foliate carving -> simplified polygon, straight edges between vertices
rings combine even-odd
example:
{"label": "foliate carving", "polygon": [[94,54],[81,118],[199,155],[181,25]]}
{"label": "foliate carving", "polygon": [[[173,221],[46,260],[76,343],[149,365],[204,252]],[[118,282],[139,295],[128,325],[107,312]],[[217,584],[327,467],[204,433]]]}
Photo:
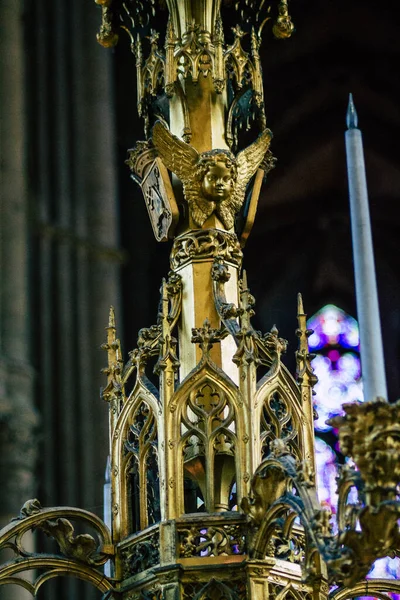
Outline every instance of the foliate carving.
{"label": "foliate carving", "polygon": [[192,328],[192,337],[191,339],[192,343],[198,343],[202,351],[204,359],[209,357],[209,352],[212,347],[216,342],[220,342],[227,334],[226,330],[215,329],[210,326],[210,323],[207,318],[204,322],[203,327],[199,328]]}
{"label": "foliate carving", "polygon": [[243,204],[247,184],[258,168],[269,146],[272,135],[270,131],[266,129],[253,144],[242,151],[235,157],[229,150],[213,150],[199,154],[196,149],[173,135],[161,122],[157,122],[153,129],[153,143],[166,166],[180,178],[183,184],[185,198],[188,203],[190,215],[195,225],[202,227],[207,218],[215,211],[227,230],[233,229],[235,216]]}
{"label": "foliate carving", "polygon": [[283,496],[287,488],[287,474],[278,461],[269,460],[270,462],[260,465],[257,469],[252,479],[251,484],[252,495],[251,498],[243,498],[241,505],[242,510],[251,517],[252,520],[258,525],[261,523],[268,510],[277,500]]}
{"label": "foliate carving", "polygon": [[99,557],[97,553],[98,543],[91,535],[85,534],[75,535],[73,526],[70,521],[64,518],[44,521],[37,526],[48,535],[56,540],[62,553],[66,556],[79,560],[91,565],[98,565]]}
{"label": "foliate carving", "polygon": [[[340,448],[344,455],[353,459],[357,466],[357,470],[349,465],[341,470],[338,480],[339,506],[338,520],[341,527],[337,544],[342,544],[346,548],[347,561],[328,562],[337,578],[342,578],[345,585],[352,585],[366,576],[376,558],[396,553],[400,545],[400,537],[398,523],[400,512],[400,504],[398,497],[400,474],[400,401],[394,404],[390,404],[378,397],[375,401],[361,403],[343,404],[345,415],[330,419],[329,424],[338,428]],[[348,492],[353,485],[358,492],[358,503],[348,503]]]}
{"label": "foliate carving", "polygon": [[[41,584],[61,572],[67,572],[72,576],[78,577],[93,584],[104,593],[111,589],[112,585],[105,575],[99,573],[98,568],[111,558],[114,553],[110,532],[105,524],[95,515],[84,510],[68,507],[42,508],[38,499],[31,499],[24,504],[18,517],[0,531],[0,551],[7,549],[14,552],[14,557],[8,560],[0,570],[0,585],[13,583],[17,585],[21,585],[36,597]],[[57,542],[60,551],[51,555],[38,552],[32,554],[31,548],[26,548],[24,544],[26,533],[33,532],[43,532]],[[96,532],[95,537],[88,534],[76,534],[70,519],[78,522]],[[34,569],[42,570],[40,574],[32,578],[31,582],[20,578],[19,573]]]}
{"label": "foliate carving", "polygon": [[159,533],[156,532],[146,539],[142,539],[134,543],[127,548],[124,548],[121,552],[123,574],[124,578],[130,577],[158,564],[160,560],[159,549]]}
{"label": "foliate carving", "polygon": [[365,485],[365,491],[374,495],[374,503],[395,498],[400,478],[400,401],[394,404],[390,404],[383,399],[379,398],[377,400],[363,403],[349,403],[342,405],[345,415],[336,417],[329,420],[330,425],[339,429],[339,442],[342,453],[355,461]]}
{"label": "foliate carving", "polygon": [[175,239],[171,254],[171,267],[175,269],[179,268],[191,260],[212,259],[217,257],[237,266],[240,266],[243,256],[237,236],[234,234],[215,229],[210,229],[206,230],[197,230],[186,233],[180,236]]}
{"label": "foliate carving", "polygon": [[263,336],[262,340],[266,347],[272,354],[276,354],[280,357],[281,354],[286,352],[288,342],[284,339],[279,337],[278,330],[275,325],[274,325],[268,333]]}
{"label": "foliate carving", "polygon": [[258,334],[251,326],[247,326],[243,324],[237,332],[236,336],[238,340],[238,347],[232,359],[234,363],[240,366],[250,365],[252,363],[258,364],[260,362],[256,340],[260,339]]}
{"label": "foliate carving", "polygon": [[220,317],[224,325],[231,335],[236,336],[238,332],[239,328],[237,321],[237,317],[242,311],[233,303],[227,302],[224,286],[229,280],[231,276],[228,265],[219,257],[215,257],[211,272],[211,276],[213,280],[213,290],[215,306]]}
{"label": "foliate carving", "polygon": [[179,530],[179,556],[186,558],[194,556],[204,557],[213,556],[228,556],[234,554],[245,554],[246,550],[246,544],[244,530],[242,525],[231,525],[206,527],[194,525],[188,529]]}
{"label": "foliate carving", "polygon": [[303,564],[305,557],[305,551],[306,541],[304,532],[299,528],[293,528],[288,535],[288,533],[283,531],[283,527],[281,528],[278,527],[274,535],[271,540],[273,549],[271,556],[279,558],[295,564]]}
{"label": "foliate carving", "polygon": [[145,369],[150,358],[159,356],[159,362],[155,369],[159,372],[163,365],[164,359],[170,358],[176,367],[177,363],[176,358],[174,355],[176,339],[170,333],[175,327],[181,311],[182,289],[182,283],[181,276],[173,271],[170,270],[167,281],[163,280],[161,302],[161,310],[158,315],[157,324],[150,327],[139,330],[137,342],[137,348],[129,353],[129,359],[122,370],[121,383],[125,385],[136,368],[138,378],[145,380],[146,388],[150,382],[145,378]]}
{"label": "foliate carving", "polygon": [[216,258],[212,267],[211,274],[213,280],[219,282],[224,283],[228,282],[231,276],[228,266],[219,258]]}
{"label": "foliate carving", "polygon": [[126,366],[124,372],[124,378],[126,378],[125,374],[125,370],[130,367],[130,363],[135,365],[140,376],[142,374],[149,358],[158,354],[162,331],[160,323],[156,325],[153,325],[149,328],[143,328],[139,330],[137,342],[138,347],[129,353],[130,361]]}

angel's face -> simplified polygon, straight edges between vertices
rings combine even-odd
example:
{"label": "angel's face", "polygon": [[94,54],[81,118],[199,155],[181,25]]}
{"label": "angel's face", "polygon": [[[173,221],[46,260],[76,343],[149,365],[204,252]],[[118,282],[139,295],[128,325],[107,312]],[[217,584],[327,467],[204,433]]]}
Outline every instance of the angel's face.
{"label": "angel's face", "polygon": [[204,177],[202,184],[202,191],[205,198],[215,202],[220,202],[229,198],[233,191],[235,183],[232,175],[231,168],[228,168],[224,162],[220,161],[210,166]]}

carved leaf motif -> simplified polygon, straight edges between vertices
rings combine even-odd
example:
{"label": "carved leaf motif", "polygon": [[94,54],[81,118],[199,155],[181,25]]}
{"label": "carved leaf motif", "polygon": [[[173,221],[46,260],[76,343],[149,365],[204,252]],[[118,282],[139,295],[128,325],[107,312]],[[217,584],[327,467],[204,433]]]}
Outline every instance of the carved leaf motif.
{"label": "carved leaf motif", "polygon": [[147,539],[138,542],[132,546],[126,549],[122,553],[124,577],[128,577],[145,570],[159,563],[160,558],[159,553],[159,544],[160,542],[158,532]]}
{"label": "carved leaf motif", "polygon": [[201,557],[240,554],[245,553],[245,540],[243,527],[239,525],[234,525],[205,527],[193,525],[190,528],[179,530],[180,550],[179,548],[180,556],[184,557],[201,556]]}
{"label": "carved leaf motif", "polygon": [[48,520],[40,524],[40,528],[47,534],[56,540],[62,553],[68,557],[77,559],[89,564],[95,564],[95,555],[97,548],[97,543],[91,535],[85,534],[80,534],[74,537],[74,528],[70,521],[63,518],[59,518],[55,520]]}

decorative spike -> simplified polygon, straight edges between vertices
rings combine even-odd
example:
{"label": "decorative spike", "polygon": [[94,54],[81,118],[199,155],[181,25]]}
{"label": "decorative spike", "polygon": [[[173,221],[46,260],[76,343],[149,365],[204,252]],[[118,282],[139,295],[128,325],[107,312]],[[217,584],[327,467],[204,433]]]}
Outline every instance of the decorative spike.
{"label": "decorative spike", "polygon": [[113,306],[110,306],[108,328],[115,328],[115,310]]}
{"label": "decorative spike", "polygon": [[302,294],[300,293],[299,292],[297,296],[298,306],[298,310],[297,312],[298,316],[303,315],[304,315],[304,312]]}
{"label": "decorative spike", "polygon": [[358,117],[353,100],[353,98],[352,93],[349,93],[349,101],[347,110],[346,119],[347,128],[350,129],[357,129],[358,127]]}
{"label": "decorative spike", "polygon": [[311,362],[314,357],[309,351],[308,338],[314,332],[307,328],[307,317],[304,311],[302,295],[298,292],[297,301],[297,308],[298,328],[295,332],[299,339],[299,346],[296,355],[296,362],[297,366],[296,371],[298,380],[300,384],[310,385],[312,388],[317,381],[317,377],[314,375]]}
{"label": "decorative spike", "polygon": [[310,330],[307,330],[306,315],[304,311],[303,301],[301,292],[297,294],[297,310],[298,328],[296,331],[296,333],[299,338],[299,353],[305,353],[304,356],[308,355],[309,351],[308,342],[308,338],[310,334]]}
{"label": "decorative spike", "polygon": [[120,373],[122,365],[122,357],[120,341],[117,337],[115,323],[115,311],[113,306],[110,306],[108,324],[106,328],[107,332],[107,339],[106,343],[102,345],[102,349],[107,350],[108,367],[102,370],[107,376],[107,386],[103,391],[103,397],[107,400],[109,400],[108,392],[108,388],[114,380],[120,382]]}

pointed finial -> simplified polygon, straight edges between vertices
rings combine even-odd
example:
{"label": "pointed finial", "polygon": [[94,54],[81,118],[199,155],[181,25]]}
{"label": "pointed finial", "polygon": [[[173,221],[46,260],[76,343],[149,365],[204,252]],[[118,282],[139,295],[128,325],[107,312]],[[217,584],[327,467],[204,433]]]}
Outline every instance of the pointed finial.
{"label": "pointed finial", "polygon": [[115,328],[115,311],[113,306],[110,306],[109,314],[109,318],[108,327]]}
{"label": "pointed finial", "polygon": [[302,294],[300,293],[298,293],[297,298],[297,304],[298,308],[297,312],[298,316],[300,315],[304,315],[304,312]]}
{"label": "pointed finial", "polygon": [[270,331],[273,335],[277,336],[279,332],[277,326],[274,324],[271,329]]}
{"label": "pointed finial", "polygon": [[346,117],[346,122],[348,129],[356,129],[358,126],[358,116],[354,105],[352,93],[350,93],[349,96],[349,100]]}
{"label": "pointed finial", "polygon": [[243,290],[247,290],[248,285],[247,278],[247,273],[245,269],[243,269],[242,276],[242,284]]}

